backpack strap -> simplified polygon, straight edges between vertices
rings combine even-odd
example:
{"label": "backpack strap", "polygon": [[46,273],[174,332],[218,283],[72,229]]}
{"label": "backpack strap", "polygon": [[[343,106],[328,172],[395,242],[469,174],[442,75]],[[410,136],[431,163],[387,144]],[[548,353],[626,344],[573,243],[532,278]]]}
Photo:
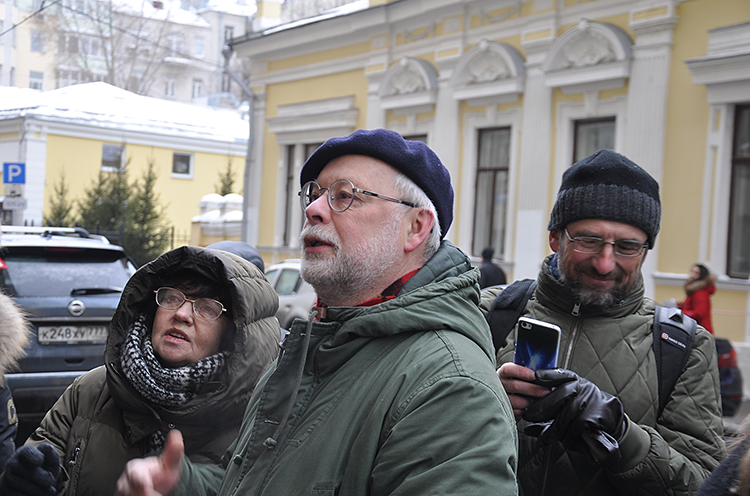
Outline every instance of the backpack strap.
{"label": "backpack strap", "polygon": [[493,303],[486,317],[491,330],[495,354],[502,347],[507,337],[521,315],[537,284],[535,279],[523,279],[513,283],[500,292]]}
{"label": "backpack strap", "polygon": [[660,417],[668,401],[674,387],[679,377],[685,369],[692,347],[697,325],[696,321],[682,313],[680,309],[656,306],[654,315],[653,334],[653,347],[659,381],[658,386],[659,407],[656,418]]}

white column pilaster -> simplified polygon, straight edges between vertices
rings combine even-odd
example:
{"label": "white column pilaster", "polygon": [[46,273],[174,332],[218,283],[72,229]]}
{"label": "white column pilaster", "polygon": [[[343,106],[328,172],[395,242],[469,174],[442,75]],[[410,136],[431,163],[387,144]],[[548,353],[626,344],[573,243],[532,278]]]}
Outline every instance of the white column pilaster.
{"label": "white column pilaster", "polygon": [[460,216],[458,205],[459,193],[458,189],[459,167],[459,152],[460,120],[458,116],[458,103],[453,97],[448,78],[442,74],[438,83],[438,91],[433,129],[429,137],[429,145],[438,156],[449,171],[454,191],[454,221],[445,238],[457,245],[457,232],[455,228],[456,224],[455,220]]}
{"label": "white column pilaster", "polygon": [[520,158],[517,191],[517,210],[515,222],[515,239],[513,256],[515,260],[514,279],[535,278],[548,247],[548,240],[546,228],[550,209],[548,198],[551,179],[551,90],[545,85],[545,78],[540,66],[544,54],[537,53],[529,56],[524,99]]}
{"label": "white column pilaster", "polygon": [[[622,151],[625,155],[646,170],[661,184],[662,180],[666,126],[667,99],[673,32],[676,19],[671,16],[646,23],[631,25],[636,33],[636,38],[633,48],[633,57],[630,74],[627,109],[627,118]],[[652,275],[658,268],[658,249],[654,249],[649,254],[642,268],[646,295],[653,297],[655,285]]]}

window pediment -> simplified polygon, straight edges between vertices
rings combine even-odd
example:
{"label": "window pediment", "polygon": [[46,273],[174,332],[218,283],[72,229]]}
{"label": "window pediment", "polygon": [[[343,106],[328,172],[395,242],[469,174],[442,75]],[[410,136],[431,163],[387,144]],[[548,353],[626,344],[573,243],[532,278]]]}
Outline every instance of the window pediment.
{"label": "window pediment", "polygon": [[626,33],[619,27],[605,23],[592,22],[584,19],[575,27],[567,31],[556,40],[542,66],[548,87],[561,87],[565,93],[575,93],[583,91],[609,89],[623,86],[630,73],[630,63],[632,56],[632,42]]}
{"label": "window pediment", "polygon": [[525,81],[525,69],[523,57],[514,47],[505,43],[500,43],[482,39],[479,44],[467,52],[458,63],[451,82],[454,89],[454,98],[458,100],[467,100],[472,104],[487,103],[491,101],[498,103],[517,100],[520,93],[522,93]]}
{"label": "window pediment", "polygon": [[405,114],[431,111],[436,101],[437,83],[437,72],[429,62],[419,59],[405,57],[388,69],[385,74],[380,89],[381,105],[386,110],[391,110],[398,114]]}

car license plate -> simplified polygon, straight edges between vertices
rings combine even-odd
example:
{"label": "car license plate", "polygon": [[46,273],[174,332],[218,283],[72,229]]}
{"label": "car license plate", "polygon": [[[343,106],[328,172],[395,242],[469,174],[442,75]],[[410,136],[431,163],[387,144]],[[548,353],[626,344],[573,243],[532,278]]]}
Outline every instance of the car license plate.
{"label": "car license plate", "polygon": [[104,325],[98,326],[40,326],[38,329],[38,343],[43,344],[74,343],[84,342],[91,343],[102,343],[106,342],[108,331],[108,326]]}

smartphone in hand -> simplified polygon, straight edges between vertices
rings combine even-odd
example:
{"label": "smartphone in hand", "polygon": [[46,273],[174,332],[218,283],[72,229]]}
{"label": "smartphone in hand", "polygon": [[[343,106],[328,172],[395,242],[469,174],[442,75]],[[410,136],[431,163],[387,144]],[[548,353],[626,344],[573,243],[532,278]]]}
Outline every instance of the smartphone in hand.
{"label": "smartphone in hand", "polygon": [[556,368],[559,349],[561,330],[559,326],[542,321],[525,317],[520,317],[517,323],[517,332],[514,357],[514,363],[519,364],[534,370]]}

